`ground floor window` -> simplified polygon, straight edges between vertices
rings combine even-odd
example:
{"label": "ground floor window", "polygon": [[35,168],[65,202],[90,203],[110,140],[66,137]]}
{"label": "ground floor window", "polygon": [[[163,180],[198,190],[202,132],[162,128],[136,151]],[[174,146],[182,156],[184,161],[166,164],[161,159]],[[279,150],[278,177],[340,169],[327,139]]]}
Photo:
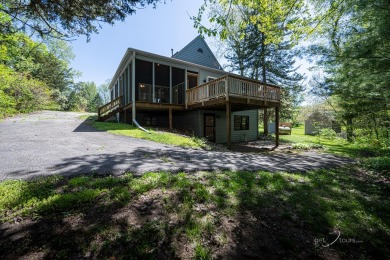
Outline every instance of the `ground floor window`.
{"label": "ground floor window", "polygon": [[249,130],[249,116],[234,115],[234,130]]}
{"label": "ground floor window", "polygon": [[156,116],[145,115],[144,117],[144,121],[146,126],[157,126],[158,124],[158,117]]}

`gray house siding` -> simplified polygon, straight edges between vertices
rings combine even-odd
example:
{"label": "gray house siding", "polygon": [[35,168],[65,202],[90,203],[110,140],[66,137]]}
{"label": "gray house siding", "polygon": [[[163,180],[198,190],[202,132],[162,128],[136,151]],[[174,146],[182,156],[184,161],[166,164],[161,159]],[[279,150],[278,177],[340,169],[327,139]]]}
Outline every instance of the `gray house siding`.
{"label": "gray house siding", "polygon": [[200,111],[189,111],[191,112],[182,113],[174,117],[175,121],[174,123],[176,128],[188,130],[192,130],[194,133],[194,135],[202,137],[203,135],[203,130],[202,126],[203,126],[202,116],[200,116]]}
{"label": "gray house siding", "polygon": [[[246,139],[248,141],[252,141],[257,140],[258,134],[258,110],[249,110],[245,111],[241,111],[232,113],[231,126],[231,133],[232,142],[236,142],[243,141]],[[234,116],[236,115],[249,116],[249,130],[234,130]]]}
{"label": "gray house siding", "polygon": [[202,37],[198,36],[181,50],[173,55],[172,58],[174,58],[208,67],[218,69],[222,69],[219,63],[210,49],[207,45]]}
{"label": "gray house siding", "polygon": [[221,70],[221,73],[216,73],[203,70],[200,70],[199,75],[199,85],[203,84],[207,82],[208,77],[218,78],[223,76],[227,74]]}
{"label": "gray house siding", "polygon": [[[180,120],[180,125],[185,125],[189,128],[193,129],[195,135],[200,137],[204,137],[204,114],[215,114],[216,136],[216,143],[227,143],[226,115],[225,111],[200,110],[202,111],[194,111],[183,114]],[[246,140],[251,141],[257,140],[258,134],[258,119],[257,110],[248,110],[246,111],[241,111],[232,113],[231,124],[231,138],[232,142],[238,142]],[[249,130],[234,130],[234,115],[249,116]]]}

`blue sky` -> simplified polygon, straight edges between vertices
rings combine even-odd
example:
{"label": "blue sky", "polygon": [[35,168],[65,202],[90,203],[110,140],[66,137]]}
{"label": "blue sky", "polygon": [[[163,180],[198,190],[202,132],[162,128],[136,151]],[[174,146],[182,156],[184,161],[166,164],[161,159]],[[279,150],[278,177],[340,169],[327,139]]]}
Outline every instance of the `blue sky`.
{"label": "blue sky", "polygon": [[167,0],[165,4],[159,4],[155,10],[150,5],[144,9],[139,9],[135,15],[127,17],[126,22],[118,22],[113,26],[105,25],[100,29],[99,34],[92,35],[90,42],[87,43],[85,37],[80,37],[71,43],[76,57],[71,64],[73,68],[81,72],[80,81],[93,81],[98,85],[103,83],[113,76],[127,48],[130,47],[166,56],[171,56],[171,47],[176,53],[198,35],[197,30],[193,27],[193,23],[189,17],[198,14],[198,9],[205,0]]}
{"label": "blue sky", "polygon": [[[197,15],[199,8],[205,0],[167,0],[166,4],[160,3],[155,10],[150,6],[138,10],[135,15],[127,17],[126,22],[118,22],[113,26],[103,24],[98,34],[92,35],[90,42],[86,42],[86,37],[81,36],[75,41],[71,43],[74,52],[76,56],[71,65],[75,69],[82,72],[82,76],[77,80],[82,81],[93,81],[98,85],[102,84],[113,76],[127,48],[129,47],[170,57],[172,47],[175,52],[181,49],[199,34],[193,25],[193,21],[189,17]],[[300,60],[300,73],[311,75],[308,71],[309,64],[307,62]],[[214,52],[217,55],[216,50],[213,46],[213,39],[206,38],[206,41]],[[223,66],[224,60],[217,56]]]}

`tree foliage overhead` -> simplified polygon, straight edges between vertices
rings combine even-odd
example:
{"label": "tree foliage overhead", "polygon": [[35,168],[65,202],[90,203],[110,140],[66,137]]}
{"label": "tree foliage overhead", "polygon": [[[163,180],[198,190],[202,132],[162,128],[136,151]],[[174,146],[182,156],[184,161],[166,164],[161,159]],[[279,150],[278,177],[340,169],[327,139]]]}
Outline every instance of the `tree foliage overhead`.
{"label": "tree foliage overhead", "polygon": [[117,21],[123,21],[127,16],[135,13],[137,8],[141,8],[147,5],[155,5],[161,0],[123,0],[119,1],[113,0],[30,0],[26,1],[14,0],[0,0],[0,11],[10,16],[10,21],[1,25],[0,29],[2,32],[13,30],[16,24],[18,30],[35,32],[42,36],[52,36],[64,38],[68,38],[80,35],[85,35],[88,37],[93,33],[97,33],[102,23],[114,24]]}
{"label": "tree foliage overhead", "polygon": [[292,120],[293,108],[300,100],[302,88],[301,83],[303,77],[297,71],[295,60],[296,51],[294,49],[298,39],[303,36],[306,22],[302,13],[297,11],[304,7],[302,1],[211,1],[211,11],[209,15],[213,28],[205,28],[200,25],[204,10],[201,8],[199,16],[195,20],[195,24],[200,31],[217,35],[224,41],[225,57],[229,63],[228,67],[233,71],[237,72],[244,76],[259,80],[265,83],[271,83],[282,87],[282,118]]}
{"label": "tree foliage overhead", "polygon": [[[251,25],[257,27],[257,30],[263,33],[265,37],[265,44],[275,43],[276,44],[285,40],[286,32],[289,32],[290,40],[295,43],[299,40],[300,36],[308,30],[309,23],[308,16],[308,8],[305,0],[285,0],[281,1],[267,0],[205,0],[205,2],[201,7],[197,16],[193,18],[195,26],[201,34],[206,34],[215,36],[219,35],[221,39],[226,39],[230,33],[229,28],[233,26],[243,29]],[[204,15],[209,5],[213,8],[218,5],[219,12],[213,12],[209,19],[209,23],[218,25],[210,28],[203,25]],[[248,19],[240,19],[243,13]]]}

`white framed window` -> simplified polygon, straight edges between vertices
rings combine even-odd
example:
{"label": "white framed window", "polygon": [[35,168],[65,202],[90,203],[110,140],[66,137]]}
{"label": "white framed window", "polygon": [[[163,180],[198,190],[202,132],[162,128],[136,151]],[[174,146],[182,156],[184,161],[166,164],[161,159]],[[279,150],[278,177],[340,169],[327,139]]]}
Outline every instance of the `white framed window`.
{"label": "white framed window", "polygon": [[207,82],[211,81],[216,79],[216,77],[207,76]]}

